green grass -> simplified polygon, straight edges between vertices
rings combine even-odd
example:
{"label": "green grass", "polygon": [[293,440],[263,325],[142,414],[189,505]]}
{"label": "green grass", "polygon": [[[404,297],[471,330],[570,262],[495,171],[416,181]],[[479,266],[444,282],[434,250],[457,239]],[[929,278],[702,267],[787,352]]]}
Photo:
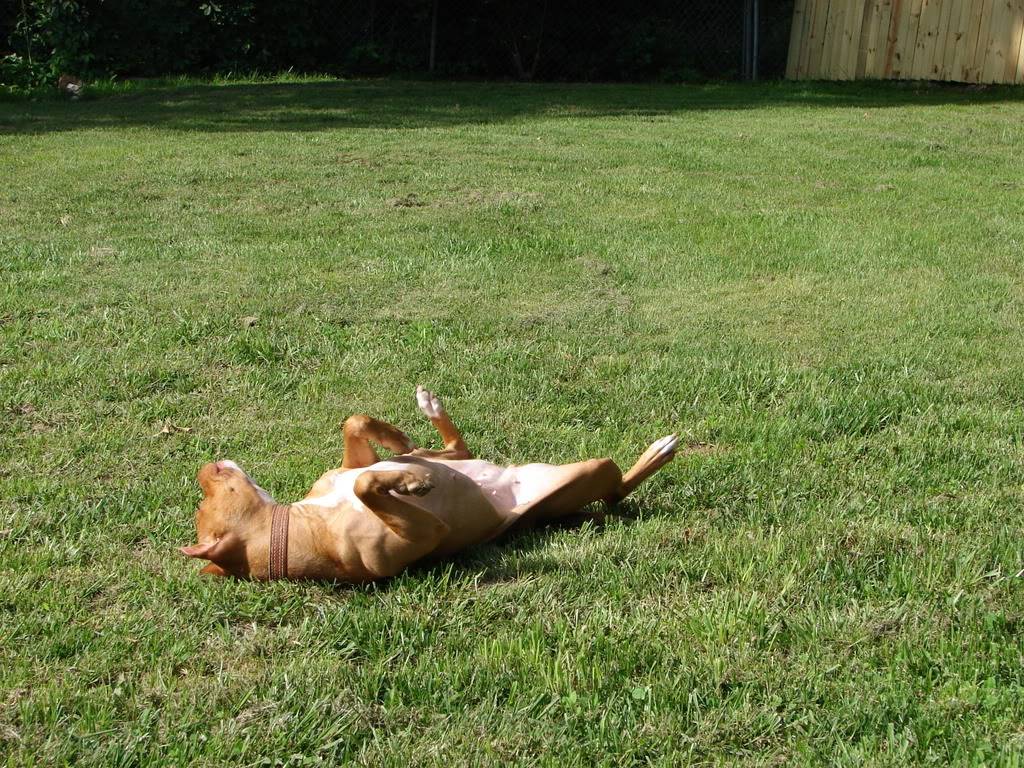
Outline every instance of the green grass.
{"label": "green grass", "polygon": [[[1019,91],[849,86],[550,86],[312,81],[129,89],[70,104],[49,100],[0,103],[0,760],[10,764],[152,765],[350,762],[365,765],[565,765],[1021,763],[1024,752],[1024,216],[1024,95]],[[234,458],[281,501],[294,499],[341,456],[340,420],[360,410],[394,421],[421,443],[433,438],[411,395],[417,382],[438,390],[479,456],[512,462],[610,456],[627,465],[649,441],[677,428],[696,447],[645,486],[606,527],[534,532],[371,587],[205,580],[175,548],[192,540],[198,466],[214,458]],[[166,423],[189,430],[155,437]]]}

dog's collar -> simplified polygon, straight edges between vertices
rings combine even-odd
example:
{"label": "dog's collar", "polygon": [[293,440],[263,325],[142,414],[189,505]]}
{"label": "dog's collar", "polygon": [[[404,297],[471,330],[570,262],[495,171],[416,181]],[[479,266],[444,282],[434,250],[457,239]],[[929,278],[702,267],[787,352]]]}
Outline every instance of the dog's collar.
{"label": "dog's collar", "polygon": [[271,527],[268,578],[272,580],[288,578],[288,542],[290,510],[289,506],[277,504],[273,509]]}

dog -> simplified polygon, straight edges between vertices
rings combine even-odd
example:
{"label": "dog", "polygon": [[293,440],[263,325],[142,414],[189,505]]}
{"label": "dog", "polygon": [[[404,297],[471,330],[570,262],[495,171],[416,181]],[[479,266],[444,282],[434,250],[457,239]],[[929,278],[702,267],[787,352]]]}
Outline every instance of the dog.
{"label": "dog", "polygon": [[[220,461],[204,465],[196,476],[204,496],[196,514],[197,544],[180,548],[185,555],[209,561],[200,573],[257,580],[300,579],[363,583],[394,576],[420,560],[448,557],[471,546],[496,539],[504,534],[571,516],[590,503],[601,501],[614,506],[675,457],[679,439],[674,433],[654,442],[624,475],[611,459],[598,459],[563,465],[533,463],[520,466],[499,466],[473,457],[438,397],[421,386],[415,390],[419,408],[438,431],[445,447],[441,450],[420,449],[397,427],[365,415],[354,415],[343,422],[344,450],[342,466],[322,474],[305,498],[288,506],[279,504],[233,461]],[[371,442],[381,445],[397,454],[381,462]]]}
{"label": "dog", "polygon": [[71,75],[63,74],[58,78],[57,89],[60,94],[76,101],[81,95],[84,89],[84,82],[80,79]]}

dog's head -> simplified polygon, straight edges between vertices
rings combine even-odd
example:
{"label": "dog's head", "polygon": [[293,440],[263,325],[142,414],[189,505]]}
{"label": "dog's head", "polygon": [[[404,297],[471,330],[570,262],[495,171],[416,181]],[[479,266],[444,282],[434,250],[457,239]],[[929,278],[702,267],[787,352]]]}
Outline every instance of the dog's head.
{"label": "dog's head", "polygon": [[208,574],[245,577],[249,575],[248,547],[252,533],[267,524],[265,518],[274,500],[262,489],[236,464],[230,461],[220,461],[204,465],[196,477],[205,495],[196,513],[197,544],[180,548],[181,552],[192,557],[211,561],[201,572]]}

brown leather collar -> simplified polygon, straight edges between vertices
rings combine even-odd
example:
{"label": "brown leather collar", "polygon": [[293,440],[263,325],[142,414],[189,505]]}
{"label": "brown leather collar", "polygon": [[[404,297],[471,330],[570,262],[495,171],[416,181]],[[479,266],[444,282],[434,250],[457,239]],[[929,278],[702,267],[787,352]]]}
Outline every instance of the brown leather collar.
{"label": "brown leather collar", "polygon": [[271,580],[288,578],[288,544],[290,507],[283,505],[275,505],[273,510],[271,528],[268,578]]}

